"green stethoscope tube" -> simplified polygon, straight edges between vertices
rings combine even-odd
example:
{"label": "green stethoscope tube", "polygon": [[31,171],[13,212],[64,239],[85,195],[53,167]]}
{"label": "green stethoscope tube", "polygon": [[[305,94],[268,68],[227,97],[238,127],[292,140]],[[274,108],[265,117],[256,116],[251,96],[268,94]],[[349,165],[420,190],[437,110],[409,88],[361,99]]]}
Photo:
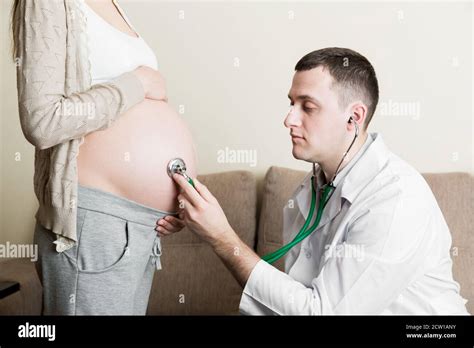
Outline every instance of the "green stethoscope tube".
{"label": "green stethoscope tube", "polygon": [[[344,160],[355,142],[355,141],[359,134],[359,125],[354,121],[355,130],[355,134],[353,139],[347,150],[344,154],[336,169],[331,181],[324,187],[317,212],[315,220],[312,226],[308,229],[309,224],[313,217],[316,203],[316,189],[314,183],[316,175],[315,165],[313,162],[313,175],[311,180],[312,190],[312,196],[309,214],[303,226],[293,240],[279,249],[262,257],[262,259],[271,264],[278,260],[283,256],[294,246],[299,243],[312,233],[319,226],[323,211],[328,202],[335,187],[333,184],[335,179]],[[353,122],[352,116],[349,116],[348,124]]]}
{"label": "green stethoscope tube", "polygon": [[320,222],[324,208],[329,200],[331,193],[335,187],[331,185],[327,185],[324,189],[321,197],[319,206],[317,211],[315,220],[312,226],[308,228],[309,225],[314,213],[316,202],[316,189],[314,185],[314,175],[311,181],[312,187],[312,195],[310,209],[308,216],[303,226],[293,240],[279,249],[262,257],[262,259],[269,263],[273,263],[282,257],[294,246],[299,243],[311,234],[318,226]]}
{"label": "green stethoscope tube", "polygon": [[193,179],[192,181],[192,177],[191,179],[189,176],[187,180],[189,184],[195,188],[195,185]]}

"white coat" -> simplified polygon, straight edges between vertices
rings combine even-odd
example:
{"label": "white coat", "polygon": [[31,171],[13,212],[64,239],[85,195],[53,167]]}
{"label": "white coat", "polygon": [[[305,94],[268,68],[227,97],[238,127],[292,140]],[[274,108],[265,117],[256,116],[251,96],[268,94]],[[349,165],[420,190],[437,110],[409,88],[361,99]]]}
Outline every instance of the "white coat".
{"label": "white coat", "polygon": [[[319,227],[286,255],[284,273],[261,259],[252,271],[243,291],[240,304],[240,313],[248,315],[310,315],[333,314],[468,314],[465,305],[467,301],[460,296],[458,283],[453,280],[450,252],[451,244],[451,234],[440,209],[428,185],[420,174],[404,161],[389,151],[385,145],[380,134],[370,133],[362,148],[337,176],[335,182],[336,188],[325,209]],[[303,225],[308,214],[311,200],[311,171],[285,206],[283,213],[283,234],[285,244],[292,240]],[[318,189],[324,179],[322,170],[317,166]]]}

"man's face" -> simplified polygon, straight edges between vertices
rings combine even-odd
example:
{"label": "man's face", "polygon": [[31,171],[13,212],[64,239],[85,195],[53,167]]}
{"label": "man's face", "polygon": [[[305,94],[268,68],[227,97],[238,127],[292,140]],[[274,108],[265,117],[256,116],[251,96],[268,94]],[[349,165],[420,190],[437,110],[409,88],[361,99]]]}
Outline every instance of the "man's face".
{"label": "man's face", "polygon": [[301,71],[295,73],[289,95],[291,103],[290,111],[284,121],[285,127],[289,128],[293,147],[292,153],[295,158],[311,162],[324,163],[340,153],[341,144],[345,144],[347,122],[350,116],[349,112],[341,109],[338,103],[338,96],[337,91],[332,85],[333,80],[328,71],[321,66],[307,71]]}

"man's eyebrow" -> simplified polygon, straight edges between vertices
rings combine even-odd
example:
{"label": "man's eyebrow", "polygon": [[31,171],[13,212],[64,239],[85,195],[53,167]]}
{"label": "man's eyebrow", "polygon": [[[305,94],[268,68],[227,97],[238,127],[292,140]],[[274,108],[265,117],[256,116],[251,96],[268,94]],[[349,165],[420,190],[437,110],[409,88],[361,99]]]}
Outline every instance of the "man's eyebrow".
{"label": "man's eyebrow", "polygon": [[[318,104],[320,104],[319,100],[317,98],[307,95],[300,95],[296,97],[296,99],[301,100],[308,100]],[[289,94],[288,97],[291,100],[293,100]]]}

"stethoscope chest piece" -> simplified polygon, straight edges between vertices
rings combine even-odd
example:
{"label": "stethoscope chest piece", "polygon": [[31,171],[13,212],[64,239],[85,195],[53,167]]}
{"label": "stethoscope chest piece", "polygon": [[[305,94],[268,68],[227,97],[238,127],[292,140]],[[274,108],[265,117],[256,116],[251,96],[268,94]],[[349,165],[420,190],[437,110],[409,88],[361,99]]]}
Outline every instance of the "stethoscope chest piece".
{"label": "stethoscope chest piece", "polygon": [[186,165],[183,159],[179,158],[175,158],[175,159],[170,160],[167,166],[167,171],[168,175],[172,178],[172,176],[176,173],[177,173],[183,176],[193,187],[195,186],[193,181],[192,178],[187,175],[186,170]]}
{"label": "stethoscope chest piece", "polygon": [[170,177],[171,177],[176,173],[181,174],[186,171],[186,165],[183,159],[179,158],[175,158],[175,159],[170,160],[167,167],[167,172]]}

